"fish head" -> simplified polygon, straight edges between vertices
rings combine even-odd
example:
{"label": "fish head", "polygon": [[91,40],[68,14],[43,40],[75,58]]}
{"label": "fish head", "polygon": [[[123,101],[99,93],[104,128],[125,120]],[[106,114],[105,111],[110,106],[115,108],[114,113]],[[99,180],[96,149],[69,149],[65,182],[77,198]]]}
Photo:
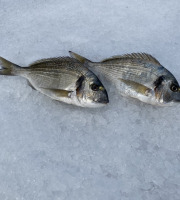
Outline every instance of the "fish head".
{"label": "fish head", "polygon": [[171,104],[180,102],[180,87],[176,79],[172,76],[161,76],[156,80],[155,85],[155,95],[157,100],[162,104]]}
{"label": "fish head", "polygon": [[109,101],[107,92],[103,85],[97,77],[91,76],[93,77],[90,77],[84,78],[79,86],[76,91],[77,93],[77,97],[78,99],[81,103],[82,104],[87,107],[99,107],[107,104]]}

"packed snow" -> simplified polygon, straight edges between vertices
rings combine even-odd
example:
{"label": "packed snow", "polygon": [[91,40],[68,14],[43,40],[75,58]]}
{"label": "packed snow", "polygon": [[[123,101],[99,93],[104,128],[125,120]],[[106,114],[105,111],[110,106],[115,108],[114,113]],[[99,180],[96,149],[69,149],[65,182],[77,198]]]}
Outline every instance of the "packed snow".
{"label": "packed snow", "polygon": [[[134,99],[122,97],[116,90],[114,86],[101,77],[101,79],[108,90],[110,102],[108,106],[94,109],[78,107],[55,101],[32,89],[23,78],[13,76],[9,77],[0,76],[0,192],[0,200],[135,200],[180,200],[180,105],[172,107],[156,107],[146,104]],[[71,1],[67,0],[41,0],[37,1],[31,0],[26,1],[20,0],[0,0],[0,56],[5,58],[21,66],[27,66],[37,59],[61,56],[67,56],[69,50],[76,52],[94,61],[98,61],[111,56],[134,52],[147,52],[157,58],[161,64],[171,71],[180,82],[180,27],[180,2],[176,0],[120,0],[84,0]]]}

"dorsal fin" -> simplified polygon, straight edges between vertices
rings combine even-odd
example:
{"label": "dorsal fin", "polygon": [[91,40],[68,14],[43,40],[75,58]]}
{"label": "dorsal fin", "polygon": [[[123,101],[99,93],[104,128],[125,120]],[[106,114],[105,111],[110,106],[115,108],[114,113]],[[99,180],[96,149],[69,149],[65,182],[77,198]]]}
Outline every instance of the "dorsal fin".
{"label": "dorsal fin", "polygon": [[80,62],[84,64],[86,62],[91,62],[91,61],[84,57],[78,54],[71,51],[69,51],[69,53],[71,57],[76,59]]}
{"label": "dorsal fin", "polygon": [[47,62],[45,63],[52,62],[56,63],[57,62],[58,63],[60,61],[64,62],[63,61],[69,62],[67,61],[72,62],[79,62],[75,59],[70,57],[56,57],[52,58],[47,58],[38,60],[30,64],[29,66],[31,66],[44,63]]}
{"label": "dorsal fin", "polygon": [[114,56],[107,59],[102,60],[101,62],[103,62],[119,59],[138,59],[146,61],[149,61],[155,64],[161,65],[159,62],[159,61],[149,54],[145,53],[134,53],[130,54],[126,54],[118,56]]}

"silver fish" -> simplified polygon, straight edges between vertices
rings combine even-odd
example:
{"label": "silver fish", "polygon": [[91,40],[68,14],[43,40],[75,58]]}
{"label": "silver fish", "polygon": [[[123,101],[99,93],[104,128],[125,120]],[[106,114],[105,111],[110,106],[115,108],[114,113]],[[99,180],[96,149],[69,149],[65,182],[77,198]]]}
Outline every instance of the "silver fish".
{"label": "silver fish", "polygon": [[46,95],[53,99],[67,103],[72,104],[83,107],[98,107],[104,105],[108,103],[108,96],[106,90],[96,75],[87,68],[83,66],[80,62],[73,58],[67,57],[63,57],[44,59],[35,62],[28,67],[21,67],[8,61],[0,56],[0,75],[16,75],[24,77],[28,80],[29,84],[33,88]]}
{"label": "silver fish", "polygon": [[123,96],[127,96],[135,98],[146,103],[163,106],[167,106],[171,105],[176,102],[180,102],[180,87],[177,81],[173,75],[165,68],[161,65],[159,61],[152,56],[148,54],[144,53],[137,53],[127,54],[120,56],[116,56],[103,60],[100,62],[93,62],[77,54],[70,51],[71,57],[75,58],[85,65],[91,69],[96,73],[101,73],[114,84]]}

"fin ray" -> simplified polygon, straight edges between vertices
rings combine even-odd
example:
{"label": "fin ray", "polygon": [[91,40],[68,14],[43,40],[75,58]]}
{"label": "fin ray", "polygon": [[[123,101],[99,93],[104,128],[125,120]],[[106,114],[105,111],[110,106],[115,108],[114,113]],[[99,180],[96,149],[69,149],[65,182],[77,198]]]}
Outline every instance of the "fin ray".
{"label": "fin ray", "polygon": [[60,97],[69,98],[70,98],[70,93],[71,95],[72,91],[63,90],[59,89],[49,88],[40,88],[41,91],[45,94],[52,97],[52,98],[56,98],[55,99]]}
{"label": "fin ray", "polygon": [[30,64],[29,67],[34,68],[38,67],[39,65],[43,64],[47,65],[48,63],[59,64],[61,61],[61,63],[64,62],[77,62],[77,60],[73,58],[69,57],[56,57],[54,58],[47,58],[38,60]]}
{"label": "fin ray", "polygon": [[18,75],[18,73],[16,73],[20,70],[20,66],[17,65],[7,60],[2,57],[0,57],[0,75],[7,75],[11,76],[14,75]]}
{"label": "fin ray", "polygon": [[131,54],[127,54],[116,56],[111,57],[103,60],[100,62],[104,62],[103,63],[108,61],[119,60],[117,59],[121,60],[134,59],[138,59],[146,61],[149,61],[155,64],[160,65],[161,65],[159,61],[151,55],[146,53],[133,53]]}
{"label": "fin ray", "polygon": [[82,56],[81,56],[78,54],[71,51],[69,51],[69,53],[71,57],[76,59],[80,62],[84,64],[86,62],[91,62],[91,61]]}
{"label": "fin ray", "polygon": [[119,78],[119,80],[126,84],[128,86],[132,88],[130,89],[132,89],[138,93],[143,94],[141,95],[147,96],[149,92],[151,89],[141,84],[130,80],[126,80],[122,79]]}

